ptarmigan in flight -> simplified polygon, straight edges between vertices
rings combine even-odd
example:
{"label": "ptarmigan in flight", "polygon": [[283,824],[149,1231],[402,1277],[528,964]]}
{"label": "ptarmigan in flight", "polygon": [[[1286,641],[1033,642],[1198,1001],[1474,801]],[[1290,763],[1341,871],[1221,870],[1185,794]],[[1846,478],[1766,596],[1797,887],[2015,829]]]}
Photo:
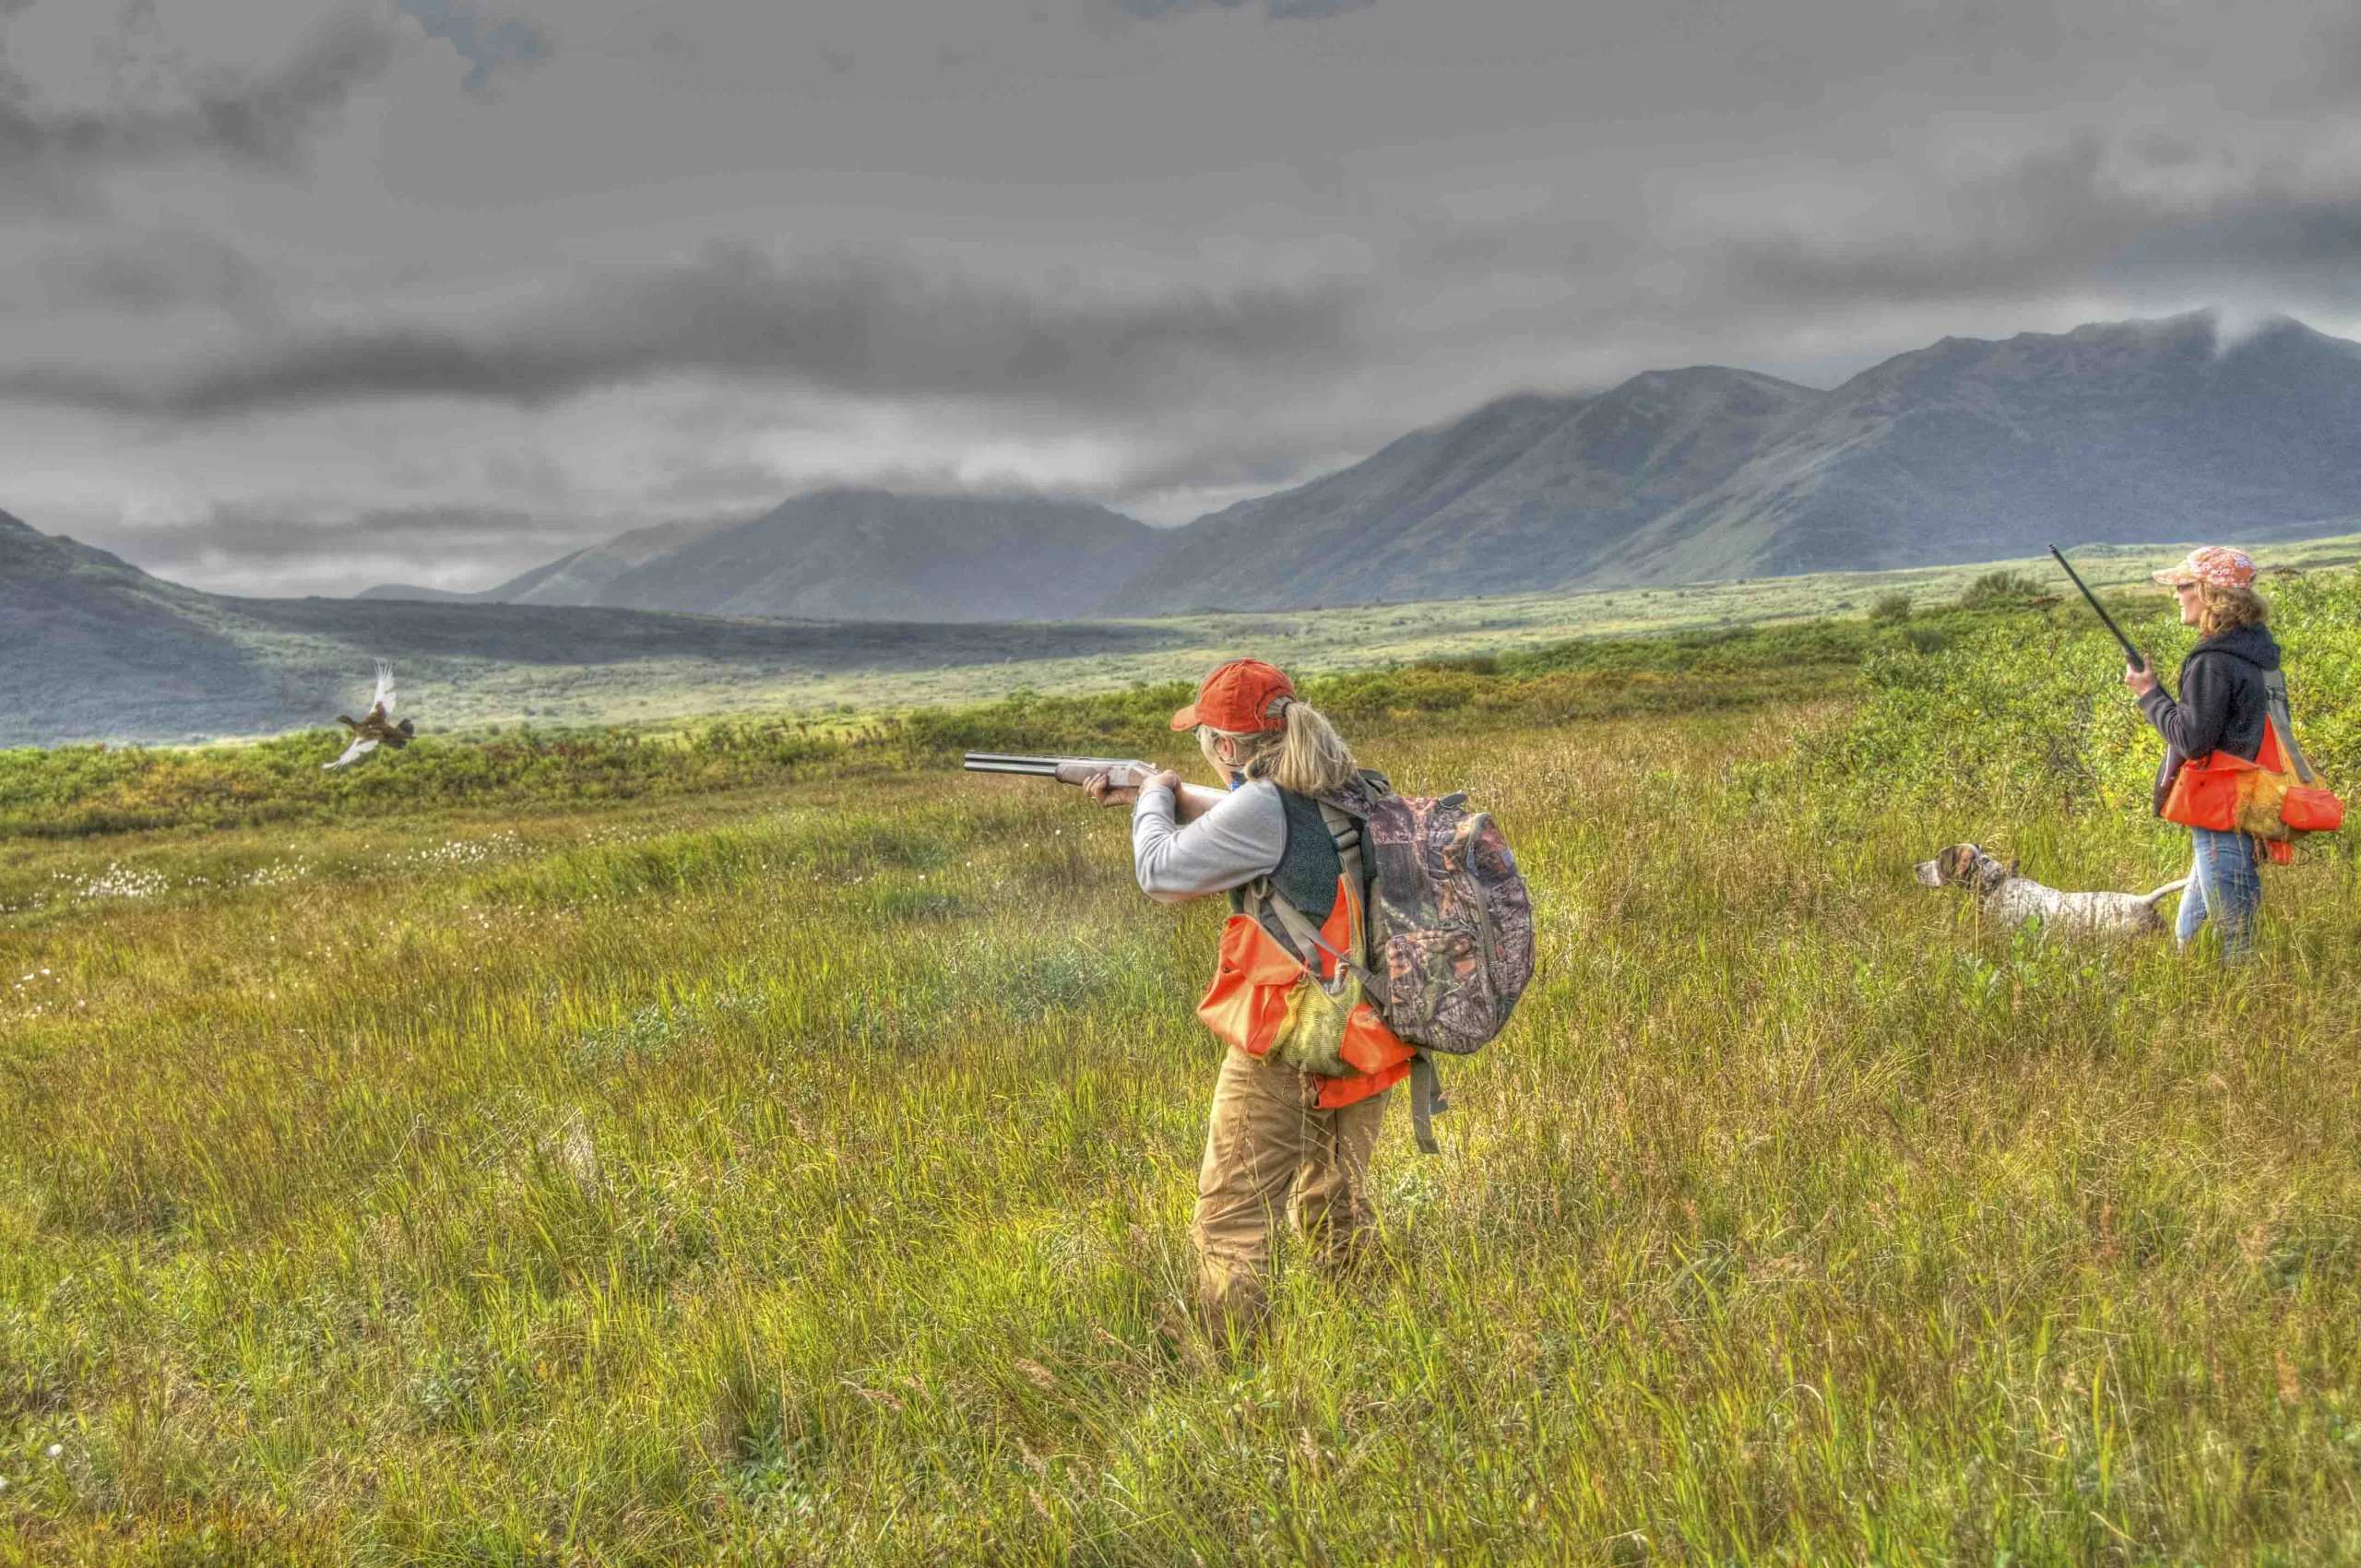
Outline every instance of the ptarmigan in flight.
{"label": "ptarmigan in flight", "polygon": [[382,661],[378,665],[373,706],[360,721],[340,713],[338,720],[354,733],[352,742],[341,755],[323,766],[326,769],[344,767],[377,747],[381,742],[397,749],[406,746],[414,736],[414,722],[406,719],[396,724],[390,719],[396,703],[395,683],[390,667]]}

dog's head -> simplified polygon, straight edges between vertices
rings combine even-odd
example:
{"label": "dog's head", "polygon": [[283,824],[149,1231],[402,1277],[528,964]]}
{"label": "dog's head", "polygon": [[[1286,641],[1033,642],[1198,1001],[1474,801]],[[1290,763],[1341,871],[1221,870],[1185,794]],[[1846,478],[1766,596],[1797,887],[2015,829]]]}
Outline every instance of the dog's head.
{"label": "dog's head", "polygon": [[1916,881],[1924,886],[1966,885],[1986,893],[2011,875],[2013,868],[1999,862],[1974,843],[1958,843],[1944,849],[1933,859],[1917,863],[1915,870]]}

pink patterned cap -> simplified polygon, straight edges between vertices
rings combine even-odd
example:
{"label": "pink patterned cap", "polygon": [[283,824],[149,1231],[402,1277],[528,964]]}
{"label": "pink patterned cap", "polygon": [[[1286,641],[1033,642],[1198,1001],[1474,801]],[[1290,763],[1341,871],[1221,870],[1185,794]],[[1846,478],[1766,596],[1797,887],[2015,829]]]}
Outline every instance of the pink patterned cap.
{"label": "pink patterned cap", "polygon": [[2170,588],[2191,580],[2210,582],[2222,586],[2246,587],[2251,584],[2258,573],[2254,562],[2243,552],[2225,546],[2202,546],[2192,551],[2183,561],[2171,567],[2153,574],[2153,581]]}

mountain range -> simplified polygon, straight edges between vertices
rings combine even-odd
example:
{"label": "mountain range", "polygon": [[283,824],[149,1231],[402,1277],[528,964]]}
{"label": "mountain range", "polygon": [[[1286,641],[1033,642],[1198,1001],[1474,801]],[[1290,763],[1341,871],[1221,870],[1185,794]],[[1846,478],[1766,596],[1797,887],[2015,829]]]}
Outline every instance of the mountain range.
{"label": "mountain range", "polygon": [[1190,524],[1163,562],[1122,590],[1113,607],[1136,611],[1178,601],[1283,607],[1546,588],[1587,588],[1852,569],[1882,569],[2027,555],[2048,542],[2126,542],[2282,534],[2361,510],[2361,347],[2284,319],[2226,342],[2210,314],[1989,341],[1952,338],[1887,361],[1825,392],[1720,366],[1644,374],[1595,397],[1508,399],[1444,430],[1411,434],[1353,469]]}
{"label": "mountain range", "polygon": [[[1408,434],[1352,468],[1162,530],[1097,507],[1037,499],[897,495],[841,490],[801,497],[750,522],[637,530],[471,597],[496,602],[593,605],[723,614],[949,621],[1158,614],[1202,608],[1275,609],[1922,565],[2021,556],[2049,543],[2286,537],[2361,509],[2361,347],[2283,318],[2231,338],[2209,312],[1988,340],[1952,338],[1886,361],[1826,391],[1717,365],[1646,373],[1593,395],[1508,397],[1447,426]],[[430,597],[430,591],[388,587],[372,594]]]}
{"label": "mountain range", "polygon": [[[2209,312],[1988,340],[1952,337],[1877,364],[1830,390],[1718,365],[1649,372],[1592,395],[1506,397],[1450,425],[1412,433],[1342,471],[1166,529],[1074,502],[833,492],[798,498],[751,522],[639,529],[469,598],[516,604],[591,604],[706,614],[961,621],[1167,614],[1182,610],[1267,610],[1932,564],[2027,555],[2054,540],[2100,543],[2284,535],[2361,509],[2361,346],[2282,318],[2231,339]],[[374,588],[374,594],[448,599],[415,588]]]}

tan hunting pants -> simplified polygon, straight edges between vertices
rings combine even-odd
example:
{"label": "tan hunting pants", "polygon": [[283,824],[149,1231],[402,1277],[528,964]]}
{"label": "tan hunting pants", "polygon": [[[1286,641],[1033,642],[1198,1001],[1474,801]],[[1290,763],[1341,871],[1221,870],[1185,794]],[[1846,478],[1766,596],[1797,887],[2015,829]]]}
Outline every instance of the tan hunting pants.
{"label": "tan hunting pants", "polygon": [[1226,1053],[1215,1090],[1192,1228],[1199,1256],[1198,1292],[1209,1328],[1217,1336],[1251,1333],[1264,1312],[1273,1230],[1282,1209],[1325,1265],[1348,1266],[1359,1257],[1375,1218],[1367,1189],[1367,1168],[1381,1128],[1390,1089],[1337,1110],[1321,1110],[1313,1102],[1320,1080],[1232,1049]]}

